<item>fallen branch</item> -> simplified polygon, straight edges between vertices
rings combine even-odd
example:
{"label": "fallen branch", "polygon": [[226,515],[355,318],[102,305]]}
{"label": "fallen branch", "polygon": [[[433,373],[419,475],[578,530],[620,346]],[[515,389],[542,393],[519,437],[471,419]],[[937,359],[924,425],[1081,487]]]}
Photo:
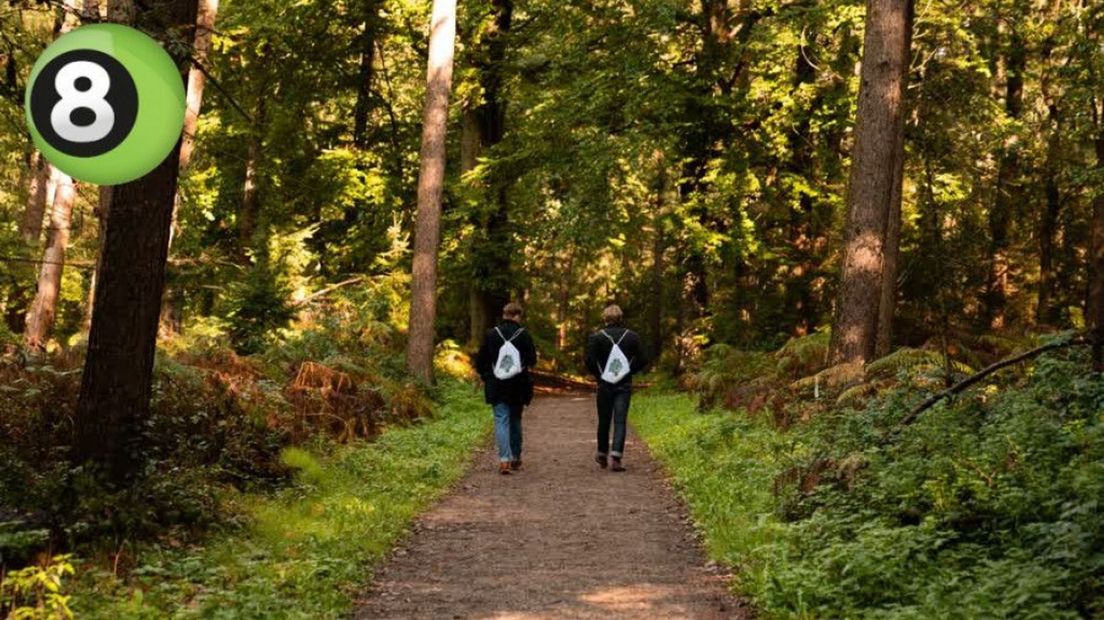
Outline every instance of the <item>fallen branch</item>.
{"label": "fallen branch", "polygon": [[292,304],[292,308],[297,308],[305,305],[319,298],[327,295],[342,288],[360,283],[365,280],[365,276],[357,276],[343,281],[324,288]]}
{"label": "fallen branch", "polygon": [[987,377],[1002,369],[1034,358],[1046,352],[1067,347],[1089,345],[1090,341],[1083,335],[1079,335],[1067,340],[1052,342],[1035,348],[993,364],[952,386],[930,397],[911,410],[898,424],[898,430],[912,423],[923,412],[946,398],[959,393],[980,382]]}

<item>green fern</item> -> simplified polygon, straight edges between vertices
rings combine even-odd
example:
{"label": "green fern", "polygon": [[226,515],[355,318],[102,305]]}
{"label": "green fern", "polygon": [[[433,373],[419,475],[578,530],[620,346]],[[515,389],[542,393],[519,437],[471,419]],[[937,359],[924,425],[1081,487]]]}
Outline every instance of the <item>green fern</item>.
{"label": "green fern", "polygon": [[792,338],[774,354],[778,361],[777,366],[777,371],[780,375],[792,377],[806,375],[810,372],[825,368],[830,342],[830,332],[826,330],[805,336]]}
{"label": "green fern", "polygon": [[[869,378],[893,378],[903,371],[917,373],[943,369],[945,364],[942,353],[930,350],[909,348],[902,348],[867,365],[865,374]],[[951,368],[953,372],[965,374],[973,373],[973,369],[967,365],[957,361],[951,360]]]}

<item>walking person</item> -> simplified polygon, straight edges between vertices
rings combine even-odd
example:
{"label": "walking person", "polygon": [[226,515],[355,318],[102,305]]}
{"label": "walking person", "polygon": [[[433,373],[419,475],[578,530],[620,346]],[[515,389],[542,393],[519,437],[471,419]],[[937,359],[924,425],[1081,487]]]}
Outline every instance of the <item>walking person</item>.
{"label": "walking person", "polygon": [[[587,344],[586,359],[587,369],[598,379],[597,398],[598,417],[596,461],[602,469],[609,467],[615,472],[625,471],[622,461],[627,430],[627,418],[631,397],[633,376],[646,370],[648,363],[639,336],[624,326],[623,312],[619,306],[611,305],[604,309],[602,316],[605,327],[589,337]],[[611,421],[613,428],[613,444],[610,450],[610,433]]]}
{"label": "walking person", "polygon": [[522,414],[525,407],[531,403],[533,395],[533,383],[528,371],[536,365],[537,354],[532,338],[521,324],[523,309],[518,303],[508,303],[503,310],[502,322],[486,333],[476,359],[476,370],[483,380],[486,403],[492,406],[499,460],[499,472],[504,475],[520,469],[522,465]]}

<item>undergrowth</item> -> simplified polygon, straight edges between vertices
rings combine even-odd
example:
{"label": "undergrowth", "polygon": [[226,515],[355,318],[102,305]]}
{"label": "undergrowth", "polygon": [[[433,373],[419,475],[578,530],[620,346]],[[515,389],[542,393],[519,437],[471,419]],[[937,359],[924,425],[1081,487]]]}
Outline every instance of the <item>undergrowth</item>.
{"label": "undergrowth", "polygon": [[72,606],[80,618],[232,617],[237,618],[331,618],[347,616],[357,595],[370,579],[370,569],[405,531],[414,516],[462,474],[473,449],[486,434],[488,418],[480,398],[470,385],[452,382],[442,389],[442,404],[432,418],[417,425],[389,430],[374,441],[355,441],[322,455],[299,447],[284,450],[281,460],[295,471],[295,484],[275,495],[250,493],[236,499],[243,507],[242,524],[226,526],[200,545],[169,541],[135,548],[136,564],[121,578],[104,569],[82,571]]}
{"label": "undergrowth", "polygon": [[1023,618],[1102,617],[1104,608],[1104,379],[1090,372],[1085,350],[1067,350],[1045,355],[1027,369],[1013,369],[950,402],[940,403],[894,437],[890,432],[911,406],[944,383],[933,368],[946,368],[923,354],[905,353],[859,375],[880,384],[864,396],[840,399],[847,386],[820,395],[829,404],[795,405],[816,414],[803,418],[770,410],[813,395],[798,391],[754,410],[701,410],[687,395],[644,395],[633,403],[632,423],[668,468],[690,506],[712,556],[736,569],[736,586],[769,616],[814,618],[843,617],[948,618],[1014,617]]}

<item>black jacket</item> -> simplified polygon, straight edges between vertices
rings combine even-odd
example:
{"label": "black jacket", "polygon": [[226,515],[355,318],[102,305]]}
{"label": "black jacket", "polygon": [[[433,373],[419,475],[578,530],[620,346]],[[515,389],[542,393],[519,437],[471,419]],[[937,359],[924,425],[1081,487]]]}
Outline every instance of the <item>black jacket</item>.
{"label": "black jacket", "polygon": [[[498,380],[493,372],[503,340],[494,328],[486,333],[476,358],[476,370],[483,380],[485,388],[485,399],[488,404],[506,403],[514,406],[530,404],[533,396],[533,383],[528,371],[537,364],[537,353],[532,339],[527,329],[511,341],[521,354],[523,372],[506,380]],[[505,321],[497,327],[505,339],[510,339],[521,327],[517,322]]]}
{"label": "black jacket", "polygon": [[[634,331],[618,326],[612,326],[593,334],[588,338],[586,356],[586,365],[588,370],[598,379],[600,386],[630,387],[633,375],[647,370],[649,363],[640,338]],[[610,337],[615,341],[620,341],[620,347],[630,363],[630,374],[616,384],[609,384],[602,380],[601,376],[613,347]],[[609,337],[603,334],[603,330]]]}

